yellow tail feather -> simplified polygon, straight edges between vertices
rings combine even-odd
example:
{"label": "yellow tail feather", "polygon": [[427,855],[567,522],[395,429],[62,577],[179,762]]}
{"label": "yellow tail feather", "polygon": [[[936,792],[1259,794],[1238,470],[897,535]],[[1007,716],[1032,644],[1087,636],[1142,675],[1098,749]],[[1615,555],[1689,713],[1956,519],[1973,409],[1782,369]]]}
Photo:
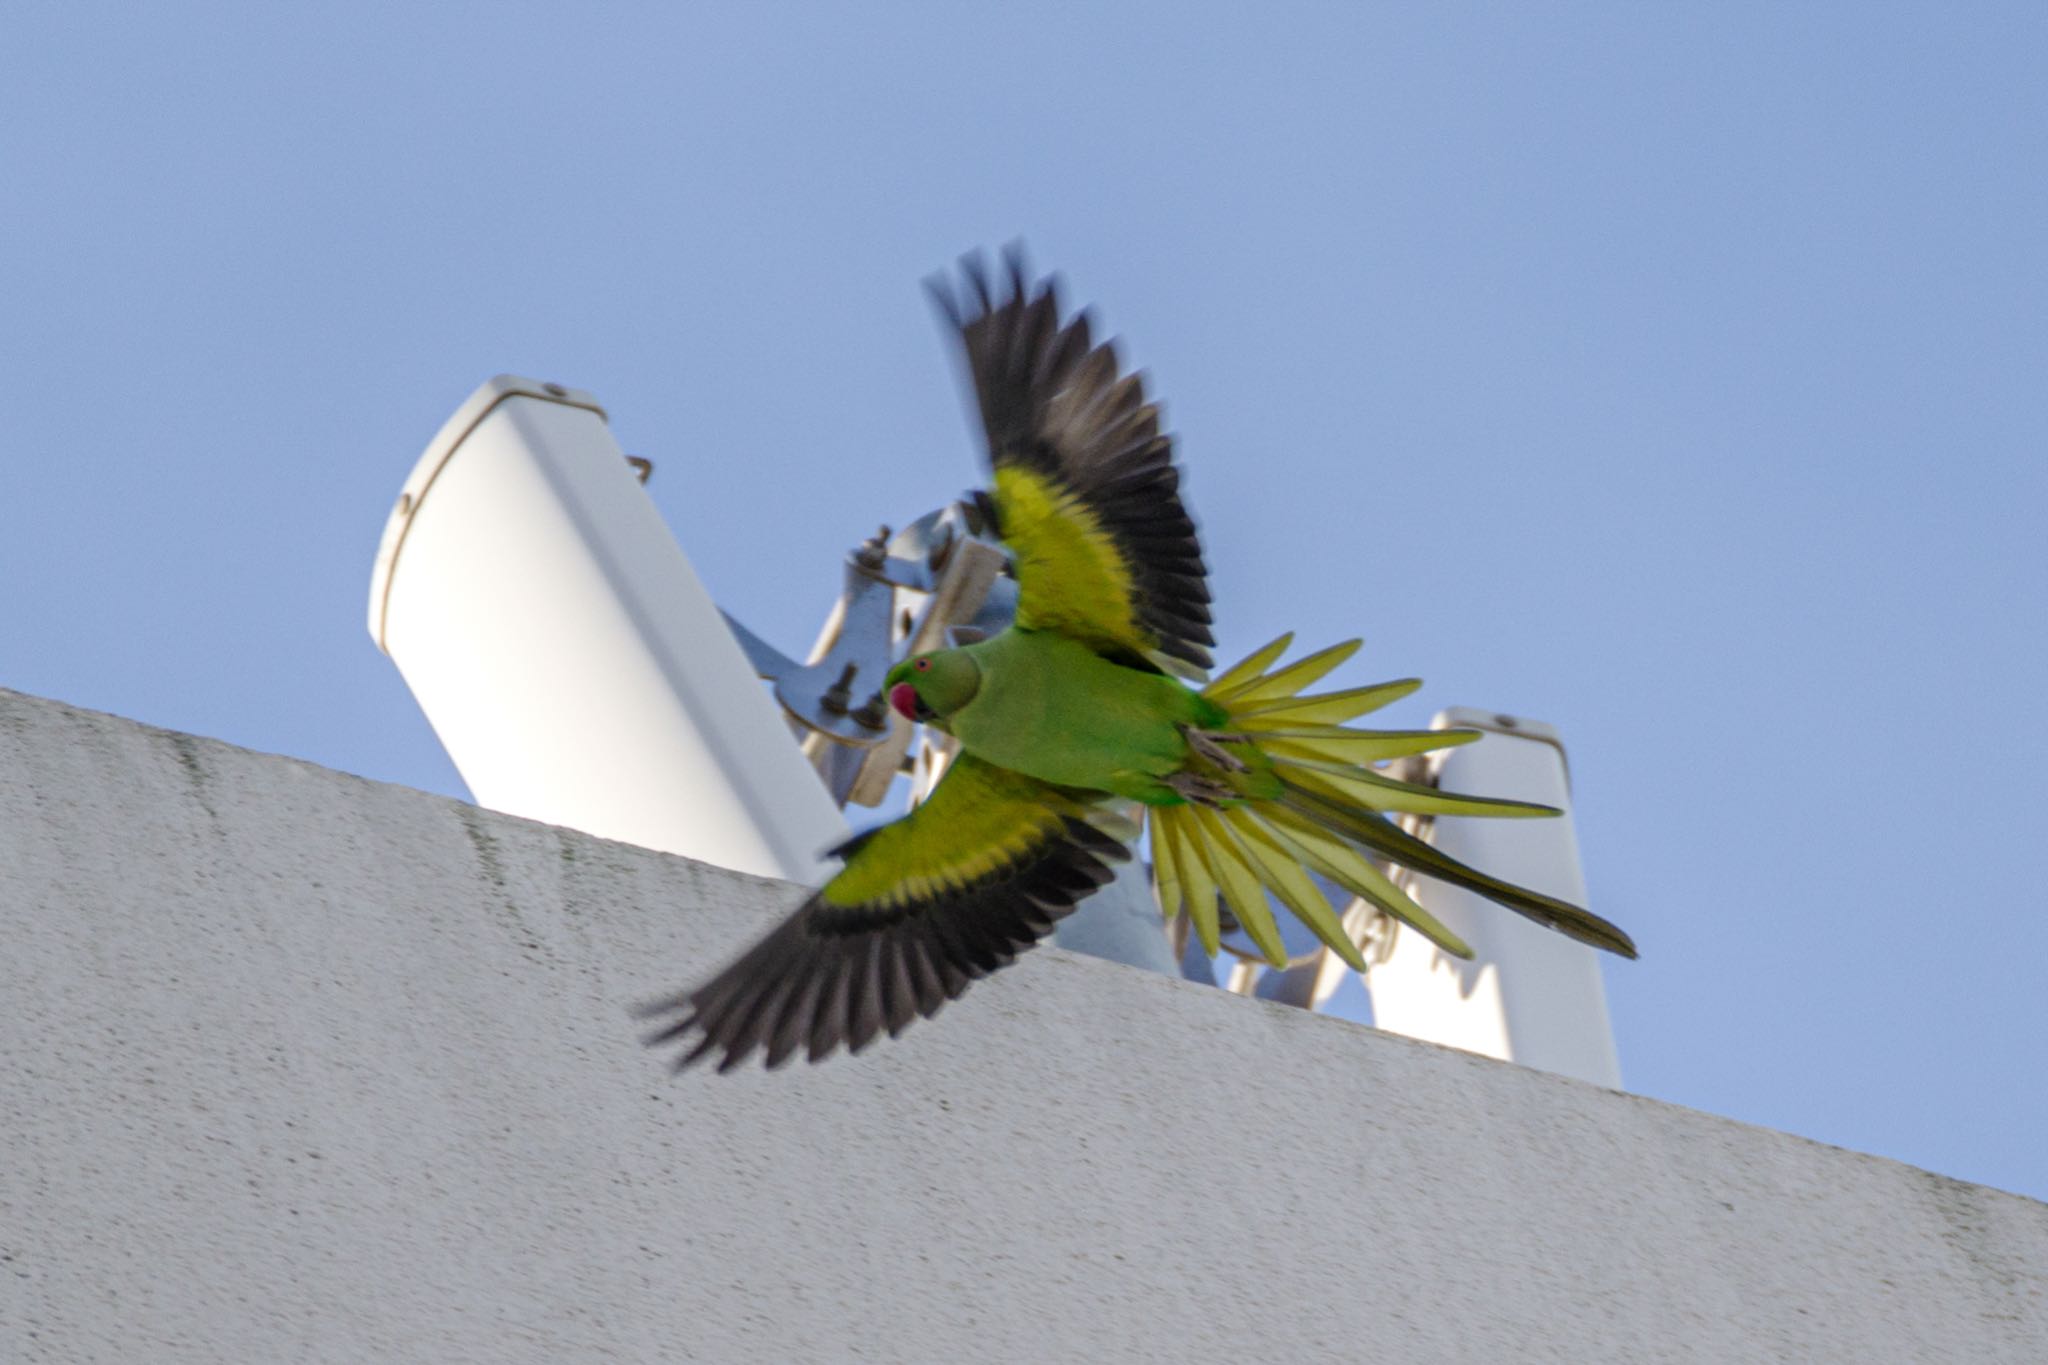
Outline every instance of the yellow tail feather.
{"label": "yellow tail feather", "polygon": [[1353,639],[1318,652],[1234,690],[1225,699],[1234,711],[1255,703],[1293,697],[1351,658],[1362,645],[1362,640]]}
{"label": "yellow tail feather", "polygon": [[1199,806],[1189,806],[1202,837],[1197,846],[1198,855],[1203,857],[1243,929],[1270,963],[1284,966],[1288,957],[1266,895],[1266,884],[1230,831],[1217,810]]}
{"label": "yellow tail feather", "polygon": [[1292,645],[1293,633],[1289,632],[1272,641],[1217,677],[1201,690],[1203,695],[1218,701],[1258,677]]}
{"label": "yellow tail feather", "polygon": [[1291,722],[1339,723],[1378,709],[1415,691],[1421,686],[1421,679],[1405,679],[1341,691],[1255,703],[1241,712],[1232,708],[1233,718],[1242,725],[1257,721],[1260,728],[1276,728]]}

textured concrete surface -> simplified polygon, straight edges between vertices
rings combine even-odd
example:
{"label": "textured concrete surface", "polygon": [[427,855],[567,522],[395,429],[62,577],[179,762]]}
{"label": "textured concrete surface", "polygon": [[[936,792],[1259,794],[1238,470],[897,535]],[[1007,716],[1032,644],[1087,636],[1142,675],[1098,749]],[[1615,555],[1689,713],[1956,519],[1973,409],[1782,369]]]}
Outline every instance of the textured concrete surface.
{"label": "textured concrete surface", "polygon": [[894,1043],[814,1069],[670,1080],[636,1043],[626,1006],[701,973],[759,929],[795,890],[201,739],[0,692],[0,1360],[11,1362],[1090,1360],[2048,1361],[2048,1206],[1887,1162],[1058,951],[1041,951]]}

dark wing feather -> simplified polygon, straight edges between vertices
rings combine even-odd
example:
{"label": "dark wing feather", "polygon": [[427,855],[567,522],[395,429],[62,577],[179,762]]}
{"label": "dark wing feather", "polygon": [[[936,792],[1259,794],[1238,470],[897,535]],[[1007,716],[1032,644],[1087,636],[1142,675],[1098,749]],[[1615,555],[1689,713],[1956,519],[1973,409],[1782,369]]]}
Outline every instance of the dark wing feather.
{"label": "dark wing feather", "polygon": [[770,934],[708,982],[643,1010],[662,1021],[649,1045],[687,1044],[677,1070],[715,1053],[724,1072],[764,1049],[768,1067],[779,1066],[800,1051],[816,1062],[842,1044],[857,1052],[884,1030],[894,1037],[918,1016],[929,1017],[979,978],[1011,962],[1113,875],[1112,864],[1128,856],[1124,844],[1089,821],[1087,804],[1058,788],[963,755],[954,761],[931,797],[904,818],[859,836],[841,848],[847,865]]}
{"label": "dark wing feather", "polygon": [[1123,374],[1112,343],[1093,343],[1086,313],[1063,324],[1053,281],[1028,286],[1020,257],[1012,251],[1003,287],[994,290],[979,258],[965,258],[960,282],[931,281],[931,293],[961,337],[988,441],[997,532],[1013,550],[1019,588],[1018,625],[1067,633],[1112,658],[1198,677],[1211,666],[1210,596],[1196,529],[1182,503],[1170,436],[1160,433],[1158,406],[1147,398],[1141,374]]}

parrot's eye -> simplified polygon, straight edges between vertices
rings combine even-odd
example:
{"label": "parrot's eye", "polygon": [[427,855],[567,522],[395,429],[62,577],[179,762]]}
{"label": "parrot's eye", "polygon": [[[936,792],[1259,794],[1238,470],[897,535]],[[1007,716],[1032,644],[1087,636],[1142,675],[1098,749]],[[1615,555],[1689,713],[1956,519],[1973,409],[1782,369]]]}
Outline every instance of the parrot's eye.
{"label": "parrot's eye", "polygon": [[928,672],[930,667],[930,660],[925,658],[920,658],[914,662],[914,669],[919,672]]}

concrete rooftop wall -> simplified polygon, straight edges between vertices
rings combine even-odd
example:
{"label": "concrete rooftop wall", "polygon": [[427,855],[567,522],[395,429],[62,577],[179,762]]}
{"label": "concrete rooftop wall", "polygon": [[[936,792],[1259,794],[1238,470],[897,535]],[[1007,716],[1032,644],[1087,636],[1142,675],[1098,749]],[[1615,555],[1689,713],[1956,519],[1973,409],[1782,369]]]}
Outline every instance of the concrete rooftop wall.
{"label": "concrete rooftop wall", "polygon": [[762,928],[795,890],[229,746],[0,691],[0,1361],[1301,1360],[2048,1361],[2048,1206],[1896,1164],[1056,951],[1039,951],[896,1042],[815,1068],[671,1079],[636,1043],[627,1005],[693,979]]}

